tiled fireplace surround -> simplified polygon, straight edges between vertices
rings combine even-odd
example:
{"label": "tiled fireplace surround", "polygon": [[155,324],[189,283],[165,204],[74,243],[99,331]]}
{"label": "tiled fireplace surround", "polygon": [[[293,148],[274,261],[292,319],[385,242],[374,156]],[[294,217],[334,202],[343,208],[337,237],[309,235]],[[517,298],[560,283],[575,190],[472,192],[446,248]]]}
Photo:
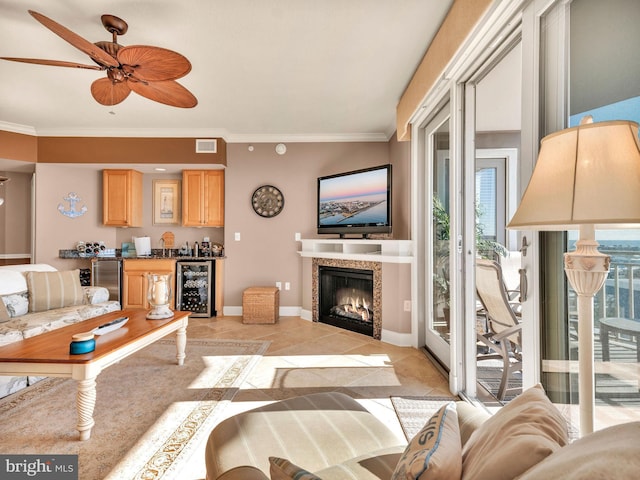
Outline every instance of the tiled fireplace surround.
{"label": "tiled fireplace surround", "polygon": [[416,332],[413,326],[413,313],[406,308],[406,303],[411,302],[411,272],[413,261],[413,244],[412,240],[313,238],[315,239],[301,239],[301,249],[297,252],[303,259],[303,272],[307,274],[308,302],[303,298],[302,317],[315,322],[319,322],[319,266],[326,266],[344,268],[369,270],[373,272],[373,314],[374,318],[373,338],[397,345],[406,346],[417,346]]}
{"label": "tiled fireplace surround", "polygon": [[381,339],[382,323],[382,271],[380,262],[317,258],[312,258],[312,318],[314,322],[319,322],[319,267],[324,266],[362,270],[368,270],[373,271],[373,339]]}

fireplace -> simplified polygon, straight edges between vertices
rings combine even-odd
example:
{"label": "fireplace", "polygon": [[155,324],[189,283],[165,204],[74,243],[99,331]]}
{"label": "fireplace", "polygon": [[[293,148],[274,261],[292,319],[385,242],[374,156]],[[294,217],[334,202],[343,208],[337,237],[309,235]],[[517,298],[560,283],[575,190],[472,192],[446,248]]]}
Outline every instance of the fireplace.
{"label": "fireplace", "polygon": [[[311,320],[315,322],[336,323],[327,315],[323,321],[320,314],[320,292],[321,288],[320,275],[320,270],[329,267],[340,270],[341,269],[350,270],[358,272],[366,271],[373,272],[373,306],[368,308],[373,311],[372,327],[373,331],[372,337],[380,341],[382,332],[382,265],[380,262],[357,260],[348,260],[328,258],[313,258],[312,260],[312,298],[311,300],[312,312]],[[366,335],[371,335],[369,328]],[[337,325],[343,328],[344,325]]]}
{"label": "fireplace", "polygon": [[373,337],[374,327],[374,289],[373,270],[367,270],[330,266],[319,266],[318,317],[318,321]]}

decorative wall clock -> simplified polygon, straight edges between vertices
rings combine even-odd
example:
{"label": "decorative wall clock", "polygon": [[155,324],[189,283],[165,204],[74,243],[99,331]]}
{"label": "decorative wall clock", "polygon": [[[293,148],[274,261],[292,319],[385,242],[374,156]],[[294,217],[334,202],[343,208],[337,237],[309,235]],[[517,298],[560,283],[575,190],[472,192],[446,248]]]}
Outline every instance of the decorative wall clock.
{"label": "decorative wall clock", "polygon": [[252,206],[255,212],[262,217],[269,218],[276,216],[282,211],[284,204],[284,197],[282,193],[278,188],[271,185],[263,185],[255,190],[252,196]]}

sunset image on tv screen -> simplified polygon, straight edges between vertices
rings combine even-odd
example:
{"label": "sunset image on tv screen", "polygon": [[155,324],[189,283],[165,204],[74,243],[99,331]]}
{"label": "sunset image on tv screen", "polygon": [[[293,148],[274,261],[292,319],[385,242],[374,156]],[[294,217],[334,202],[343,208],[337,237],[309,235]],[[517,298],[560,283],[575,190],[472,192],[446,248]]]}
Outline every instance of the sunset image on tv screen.
{"label": "sunset image on tv screen", "polygon": [[339,225],[343,224],[366,225],[384,225],[387,221],[387,169],[382,169],[375,170],[322,179],[319,188],[319,219],[320,225]]}

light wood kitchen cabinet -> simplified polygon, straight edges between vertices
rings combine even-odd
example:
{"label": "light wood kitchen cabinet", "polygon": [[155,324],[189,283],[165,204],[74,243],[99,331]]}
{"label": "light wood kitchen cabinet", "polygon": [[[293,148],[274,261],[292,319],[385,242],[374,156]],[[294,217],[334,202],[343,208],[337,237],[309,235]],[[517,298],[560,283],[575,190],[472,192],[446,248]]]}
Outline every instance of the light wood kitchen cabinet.
{"label": "light wood kitchen cabinet", "polygon": [[137,227],[142,226],[143,196],[143,174],[138,171],[130,169],[108,169],[103,171],[103,224],[109,226],[132,227]]}
{"label": "light wood kitchen cabinet", "polygon": [[224,170],[183,170],[182,193],[182,226],[201,226],[220,227],[224,226]]}
{"label": "light wood kitchen cabinet", "polygon": [[171,273],[171,284],[170,308],[175,308],[175,290],[176,284],[175,265],[176,267],[175,259],[125,259],[123,262],[122,296],[121,300],[122,308],[140,308],[149,309],[150,307],[147,298],[147,289],[148,287],[147,274],[151,273],[164,274]]}

